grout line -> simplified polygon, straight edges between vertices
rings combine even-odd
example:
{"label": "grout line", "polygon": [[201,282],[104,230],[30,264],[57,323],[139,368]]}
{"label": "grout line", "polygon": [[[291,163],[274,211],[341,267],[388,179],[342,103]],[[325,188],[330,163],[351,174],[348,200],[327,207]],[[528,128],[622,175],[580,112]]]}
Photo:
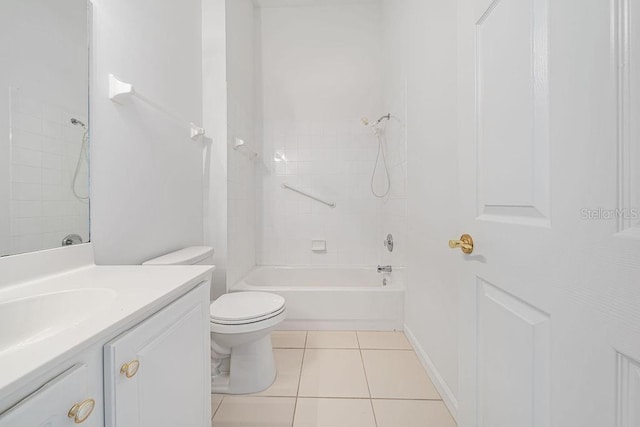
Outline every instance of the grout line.
{"label": "grout line", "polygon": [[307,342],[308,338],[308,331],[306,331],[305,336],[305,340],[303,348],[302,360],[301,362],[298,380],[298,384],[296,392],[294,407],[294,409],[291,426],[293,427],[293,426],[295,422],[295,418],[299,396],[299,392],[300,388],[302,372],[303,370],[306,351]]}
{"label": "grout line", "polygon": [[[321,395],[322,396],[298,396],[302,399],[314,399],[337,400],[375,400],[398,401],[432,402],[440,402],[443,400],[441,399],[413,398],[404,398],[382,397],[375,398],[363,397],[330,396],[330,395],[325,396]],[[277,395],[264,396],[260,395],[234,395],[231,396],[240,399],[246,398],[265,399],[295,399],[295,396]]]}
{"label": "grout line", "polygon": [[[302,399],[317,400],[321,399],[326,400],[370,400],[372,399],[365,396],[366,397],[347,397],[341,396],[343,397],[331,396],[324,396],[320,395],[322,396],[301,396],[298,398]],[[393,400],[391,399],[374,399],[377,400]],[[404,400],[402,399],[396,399],[399,400]]]}
{"label": "grout line", "polygon": [[369,402],[371,407],[375,425],[378,426],[377,418],[375,412],[375,410],[373,404],[373,400],[371,392],[367,373],[361,346],[360,345],[358,331],[356,331],[356,337],[361,358],[363,369],[365,376],[365,381],[366,381],[369,394]]}
{"label": "grout line", "polygon": [[304,349],[304,347],[273,347],[273,350],[300,350]]}
{"label": "grout line", "polygon": [[[319,396],[299,396],[300,399],[307,399],[312,400],[316,399],[333,400],[371,400],[378,401],[382,400],[389,401],[402,401],[425,402],[442,402],[442,399],[432,399],[410,398],[403,398],[381,397],[377,398],[361,397],[349,397],[339,396],[321,395]],[[286,398],[291,399],[295,397],[289,396],[249,396],[247,397],[266,398],[280,398],[278,399]]]}
{"label": "grout line", "polygon": [[222,405],[223,402],[225,398],[225,395],[219,395],[222,397],[220,403],[220,405],[219,403],[213,412],[212,410],[211,420],[211,424],[213,421],[214,417],[219,410]]}
{"label": "grout line", "polygon": [[402,401],[421,402],[443,402],[442,399],[431,399],[409,398],[398,398],[386,397],[382,397],[380,398],[372,398],[372,400],[376,400],[377,401],[381,400],[392,401]]}

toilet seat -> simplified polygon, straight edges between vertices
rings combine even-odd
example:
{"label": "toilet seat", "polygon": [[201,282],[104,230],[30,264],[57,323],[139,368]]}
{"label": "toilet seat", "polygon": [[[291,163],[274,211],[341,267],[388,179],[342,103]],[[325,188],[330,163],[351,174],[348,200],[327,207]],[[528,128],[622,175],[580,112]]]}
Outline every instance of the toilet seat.
{"label": "toilet seat", "polygon": [[218,323],[214,320],[210,320],[210,330],[212,333],[228,335],[234,335],[252,333],[258,333],[263,330],[271,328],[281,323],[286,318],[286,308],[284,307],[276,313],[274,313],[268,317],[248,323],[234,324],[224,324]]}
{"label": "toilet seat", "polygon": [[211,319],[217,323],[230,324],[240,324],[249,323],[268,316],[281,310],[285,304],[285,299],[278,295],[262,292],[240,292],[224,294],[213,302],[210,307],[210,313]]}
{"label": "toilet seat", "polygon": [[237,293],[231,293],[223,295],[211,304],[210,309],[210,322],[212,331],[222,333],[232,333],[240,328],[244,331],[253,330],[259,330],[267,326],[269,320],[279,321],[285,310],[285,299],[278,295],[261,292],[241,292]]}
{"label": "toilet seat", "polygon": [[284,311],[285,307],[284,306],[275,312],[262,316],[251,319],[236,321],[226,320],[222,320],[215,318],[212,315],[209,322],[221,325],[245,325],[254,323],[269,319],[276,316]]}

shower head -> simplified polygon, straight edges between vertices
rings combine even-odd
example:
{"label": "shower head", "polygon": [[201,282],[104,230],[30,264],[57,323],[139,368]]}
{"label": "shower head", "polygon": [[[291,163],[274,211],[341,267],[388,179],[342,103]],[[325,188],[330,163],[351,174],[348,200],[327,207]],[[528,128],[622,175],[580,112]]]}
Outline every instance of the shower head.
{"label": "shower head", "polygon": [[391,120],[391,115],[389,112],[388,114],[381,117],[377,120],[376,124],[380,124],[383,120]]}
{"label": "shower head", "polygon": [[71,124],[75,125],[79,125],[83,127],[84,128],[86,128],[86,125],[81,121],[75,118],[71,118],[70,120]]}
{"label": "shower head", "polygon": [[361,120],[364,126],[370,126],[375,127],[380,124],[383,120],[391,120],[391,116],[390,112],[389,114],[383,116],[379,118],[373,125],[367,117],[363,117]]}
{"label": "shower head", "polygon": [[376,121],[372,123],[369,119],[365,117],[361,119],[362,123],[365,127],[369,128],[373,131],[375,135],[380,136],[385,132],[385,127],[380,124],[385,120],[390,121],[392,117],[390,112],[388,114],[381,117]]}

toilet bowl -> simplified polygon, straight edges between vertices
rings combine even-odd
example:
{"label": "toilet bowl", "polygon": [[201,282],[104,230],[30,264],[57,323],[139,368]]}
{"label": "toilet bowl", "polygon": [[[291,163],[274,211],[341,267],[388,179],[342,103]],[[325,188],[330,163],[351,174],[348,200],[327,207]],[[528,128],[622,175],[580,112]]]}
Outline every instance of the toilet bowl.
{"label": "toilet bowl", "polygon": [[[237,292],[223,295],[210,304],[210,311],[212,377],[212,393],[235,394],[245,394],[259,392],[269,387],[275,379],[276,371],[270,334],[285,318],[286,312],[285,300],[281,296],[262,292]],[[208,247],[190,247],[147,261],[142,265],[212,265],[213,249]]]}

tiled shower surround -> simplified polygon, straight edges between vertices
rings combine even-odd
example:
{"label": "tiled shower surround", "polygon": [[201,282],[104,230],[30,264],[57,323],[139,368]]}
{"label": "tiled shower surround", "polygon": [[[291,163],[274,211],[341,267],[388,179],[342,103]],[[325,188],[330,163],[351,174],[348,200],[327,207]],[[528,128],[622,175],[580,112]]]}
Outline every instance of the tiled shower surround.
{"label": "tiled shower surround", "polygon": [[[377,139],[372,130],[363,125],[361,117],[348,120],[325,122],[277,122],[265,124],[264,160],[268,169],[262,175],[262,199],[261,238],[258,265],[374,265],[380,262],[384,230],[382,222],[385,205],[403,207],[405,174],[397,145],[404,145],[402,139],[387,142],[393,191],[385,200],[375,198],[371,193],[370,185],[378,147]],[[282,188],[284,182],[335,204],[333,208]],[[326,252],[312,252],[311,240],[327,240]],[[376,188],[385,189],[384,168],[380,162],[377,173]]]}
{"label": "tiled shower surround", "polygon": [[[385,98],[384,59],[379,52],[383,41],[381,8],[379,3],[354,4],[350,3],[303,7],[261,8],[259,25],[260,43],[259,80],[262,86],[261,110],[263,117],[263,156],[257,172],[261,187],[257,263],[261,265],[334,265],[373,266],[383,261],[383,240],[393,227],[389,219],[397,213],[400,221],[406,218],[403,201],[406,178],[405,169],[398,166],[405,160],[404,111],[390,111],[398,119],[389,124],[387,147],[393,190],[386,199],[375,199],[370,188],[378,147],[377,136],[361,120],[366,116],[372,123],[388,112],[389,104]],[[281,187],[285,183],[337,205],[333,208]],[[376,190],[381,193],[387,187],[381,160],[377,169]],[[312,240],[326,240],[326,251],[316,252],[311,250]],[[396,266],[405,264],[401,259],[393,259]]]}
{"label": "tiled shower surround", "polygon": [[[87,117],[70,112],[60,106],[50,104],[24,95],[18,89],[11,89],[11,110],[10,217],[11,253],[20,253],[37,250],[60,247],[63,238],[70,234],[79,234],[85,242],[89,240],[89,205],[87,200],[79,200],[72,194],[71,185],[82,143],[83,129],[79,126],[73,126],[69,120],[73,117],[87,124]],[[76,190],[80,196],[88,195],[88,163],[83,158],[77,180]]]}
{"label": "tiled shower surround", "polygon": [[[401,84],[388,86],[386,58],[381,53],[383,38],[381,4],[374,2],[301,7],[272,7],[256,8],[250,0],[227,1],[227,19],[234,24],[227,27],[228,153],[228,258],[227,283],[232,285],[256,265],[300,266],[305,265],[336,266],[373,266],[380,264],[405,265],[406,226],[406,92]],[[378,147],[377,136],[361,121],[366,116],[372,123],[388,112],[394,117],[387,125],[385,145],[392,185],[391,193],[381,200],[373,196],[370,188]],[[254,162],[233,148],[236,138],[242,138],[247,146],[260,154]],[[337,205],[333,208],[283,188],[285,183]],[[375,184],[377,192],[385,192],[384,164],[379,160]],[[393,233],[396,245],[392,254],[385,249],[383,242],[388,233]],[[326,251],[312,251],[312,240],[326,241]]]}

